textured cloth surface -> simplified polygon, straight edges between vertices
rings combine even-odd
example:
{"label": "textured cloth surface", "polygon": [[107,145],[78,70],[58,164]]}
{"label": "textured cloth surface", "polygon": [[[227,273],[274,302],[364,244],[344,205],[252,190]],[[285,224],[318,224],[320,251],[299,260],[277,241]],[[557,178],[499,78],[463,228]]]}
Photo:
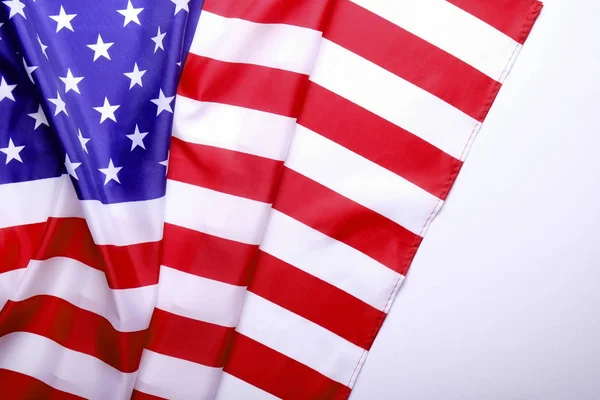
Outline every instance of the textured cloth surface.
{"label": "textured cloth surface", "polygon": [[8,0],[1,11],[0,150],[6,157],[0,168],[2,210],[0,214],[0,386],[9,398],[147,398],[198,399],[347,398],[428,226],[442,206],[483,121],[542,7],[540,2],[519,0],[286,1],[208,0],[203,4],[184,0],[145,2],[25,2]]}

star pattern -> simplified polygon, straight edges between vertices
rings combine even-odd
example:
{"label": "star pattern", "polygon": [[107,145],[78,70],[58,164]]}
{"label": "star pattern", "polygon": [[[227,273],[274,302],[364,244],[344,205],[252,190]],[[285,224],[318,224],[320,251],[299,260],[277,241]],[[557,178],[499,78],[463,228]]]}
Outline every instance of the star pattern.
{"label": "star pattern", "polygon": [[143,8],[134,8],[131,2],[131,0],[129,0],[128,3],[127,8],[122,10],[118,10],[116,11],[125,17],[123,27],[127,26],[130,22],[132,22],[138,25],[141,25],[138,15],[145,9]]}
{"label": "star pattern", "polygon": [[57,32],[64,28],[68,29],[74,32],[74,30],[70,22],[75,18],[77,14],[67,14],[61,4],[60,10],[58,15],[48,16],[52,19],[57,22],[57,26],[56,31]]}
{"label": "star pattern", "polygon": [[22,61],[28,77],[32,83],[35,83],[33,79],[32,73],[39,67],[37,66],[28,66],[26,63],[25,57],[24,59],[23,57]]}
{"label": "star pattern", "polygon": [[[0,18],[0,153],[0,185],[6,183],[68,175],[80,199],[92,199],[110,203],[158,198],[165,195],[165,179],[168,169],[168,154],[177,85],[182,63],[192,41],[196,22],[190,14],[193,6],[201,7],[201,0],[104,0],[88,7],[82,3],[68,1],[0,0],[0,10],[6,15]],[[37,29],[25,29],[15,24],[31,24]]]}
{"label": "star pattern", "polygon": [[42,52],[47,59],[48,59],[48,55],[47,55],[46,51],[48,47],[49,46],[44,45],[41,40],[38,34],[37,36],[37,40],[40,46]]}
{"label": "star pattern", "polygon": [[6,155],[6,159],[5,164],[6,165],[13,160],[19,161],[19,162],[23,163],[22,159],[21,158],[20,153],[24,148],[26,146],[15,146],[12,140],[12,138],[9,138],[9,142],[7,147],[3,148],[0,148],[0,152],[4,153]]}
{"label": "star pattern", "polygon": [[163,93],[162,89],[159,89],[159,97],[155,99],[151,99],[151,102],[157,105],[157,111],[156,116],[160,115],[162,111],[166,111],[170,113],[173,113],[173,111],[170,104],[173,100],[175,96],[165,97],[164,93]]}
{"label": "star pattern", "polygon": [[106,119],[110,119],[115,122],[117,122],[114,112],[121,106],[119,105],[111,105],[106,97],[105,96],[103,105],[99,107],[94,107],[95,110],[101,113],[100,122],[101,123],[103,123]]}
{"label": "star pattern", "polygon": [[71,90],[75,91],[75,92],[80,94],[80,92],[78,86],[77,86],[80,81],[84,79],[84,77],[74,77],[72,74],[70,69],[67,69],[67,75],[64,77],[59,77],[61,81],[65,84],[65,93],[67,93]]}
{"label": "star pattern", "polygon": [[191,0],[171,0],[171,2],[175,4],[175,8],[174,15],[175,15],[180,12],[179,11],[183,10],[187,12],[189,12],[189,1]]}
{"label": "star pattern", "polygon": [[87,147],[87,142],[88,142],[92,139],[88,138],[84,138],[82,135],[81,130],[78,130],[78,138],[83,151],[87,154],[89,154]]}
{"label": "star pattern", "polygon": [[67,171],[67,173],[77,180],[79,179],[77,175],[76,170],[82,163],[71,162],[71,161],[68,154],[66,154],[65,157],[65,167]]}
{"label": "star pattern", "polygon": [[14,95],[13,95],[12,91],[16,88],[17,84],[10,85],[5,81],[4,77],[0,77],[0,102],[4,100],[6,98],[15,101]]}
{"label": "star pattern", "polygon": [[37,111],[38,112],[26,114],[35,120],[35,124],[34,129],[35,131],[39,126],[44,125],[49,126],[49,124],[42,107],[40,104]]}
{"label": "star pattern", "polygon": [[165,167],[165,176],[167,176],[168,172],[169,160],[170,156],[170,152],[169,152],[166,159],[162,161],[159,162],[159,164]]}
{"label": "star pattern", "polygon": [[161,32],[160,25],[158,28],[157,34],[156,36],[151,38],[151,40],[155,43],[154,54],[159,48],[163,50],[164,50],[163,41],[164,37],[166,36],[166,32],[162,33]]}
{"label": "star pattern", "polygon": [[56,106],[54,116],[56,116],[62,112],[64,112],[68,117],[68,114],[66,110],[66,104],[62,99],[59,92],[57,90],[57,97],[55,98],[49,98],[48,101],[52,103]]}
{"label": "star pattern", "polygon": [[109,48],[114,45],[114,42],[106,43],[103,40],[100,34],[99,33],[98,38],[96,44],[91,44],[86,46],[88,47],[94,51],[94,57],[93,61],[96,61],[99,57],[104,57],[110,60],[110,56],[108,52]]}
{"label": "star pattern", "polygon": [[146,70],[139,70],[137,63],[134,63],[134,67],[132,72],[124,73],[124,75],[128,77],[131,80],[130,83],[129,89],[133,88],[136,85],[140,85],[138,86],[143,87],[142,82],[142,78],[143,76],[146,72]]}
{"label": "star pattern", "polygon": [[146,149],[143,140],[148,134],[148,132],[140,132],[137,124],[136,124],[134,133],[130,135],[126,135],[128,139],[129,138],[132,142],[131,149],[132,152],[138,146],[145,150]]}
{"label": "star pattern", "polygon": [[6,0],[8,1],[3,1],[3,4],[9,7],[9,19],[12,19],[16,14],[20,15],[24,18],[26,19],[25,13],[24,12],[25,4],[24,4],[19,0]]}
{"label": "star pattern", "polygon": [[99,171],[103,173],[105,176],[104,186],[108,183],[112,180],[113,180],[120,184],[121,183],[118,177],[118,174],[122,168],[123,167],[115,167],[111,158],[109,161],[108,167],[99,169]]}

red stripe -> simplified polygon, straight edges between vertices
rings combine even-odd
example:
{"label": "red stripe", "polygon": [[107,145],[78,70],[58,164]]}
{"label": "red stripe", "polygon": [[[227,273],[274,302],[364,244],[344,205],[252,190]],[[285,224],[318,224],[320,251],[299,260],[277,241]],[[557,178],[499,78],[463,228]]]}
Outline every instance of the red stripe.
{"label": "red stripe", "polygon": [[132,393],[131,400],[167,400],[165,398],[148,394],[143,392],[137,391],[139,390],[134,389]]}
{"label": "red stripe", "polygon": [[308,77],[305,75],[273,68],[249,64],[223,62],[189,53],[188,57],[183,70],[177,94],[201,101],[213,102],[239,106],[296,118],[301,108]]}
{"label": "red stripe", "polygon": [[192,319],[169,313],[156,308],[153,315],[148,343],[146,349],[170,356],[213,367],[223,367],[233,338],[234,329]]}
{"label": "red stripe", "polygon": [[189,143],[177,138],[172,138],[169,168],[169,178],[179,181],[225,193],[267,203],[272,203],[274,198],[278,179],[283,166],[283,162],[235,151],[205,145]]}
{"label": "red stripe", "polygon": [[0,229],[0,254],[4,255],[0,272],[18,268],[25,268],[30,259],[45,260],[55,257],[67,257],[81,262],[92,268],[103,271],[106,275],[110,287],[116,289],[122,289],[139,287],[158,283],[159,263],[159,242],[144,243],[125,246],[103,245],[95,245],[86,221],[81,218],[49,218],[46,223],[33,224]]}
{"label": "red stripe", "polygon": [[16,226],[0,229],[0,254],[2,254],[2,261],[0,264],[0,273],[22,268],[25,268],[33,256],[39,246],[40,241],[45,227],[45,223],[37,223],[28,225]]}
{"label": "red stripe", "polygon": [[192,274],[238,286],[246,286],[250,280],[254,268],[258,246],[246,244],[210,235],[171,224],[165,222],[163,245],[162,264],[175,269]]}
{"label": "red stripe", "polygon": [[267,347],[241,334],[236,332],[232,347],[232,351],[224,370],[232,375],[266,391],[278,397],[288,399],[346,399],[349,395],[351,389],[290,358]]}
{"label": "red stripe", "polygon": [[259,23],[277,23],[294,25],[313,29],[321,31],[324,23],[329,22],[328,13],[332,2],[325,0],[289,0],[285,1],[277,0],[263,0],[258,2],[249,0],[205,0],[203,10],[230,18],[238,18]]}
{"label": "red stripe", "polygon": [[384,313],[330,284],[302,271],[267,253],[260,251],[256,271],[249,287],[250,291],[270,301],[319,325],[353,343],[367,350],[371,347],[374,337],[374,327],[385,317]]}
{"label": "red stripe", "polygon": [[40,247],[34,258],[38,260],[46,260],[53,257],[68,257],[79,261],[91,267],[105,272],[110,287],[114,289],[121,289],[132,288],[155,284],[158,282],[159,266],[159,242],[143,243],[125,246],[103,245],[95,244],[85,219],[79,218],[49,218],[46,227]]}
{"label": "red stripe", "polygon": [[30,376],[16,372],[4,369],[0,369],[0,395],[2,399],[11,400],[35,400],[39,399],[50,400],[82,400],[83,398],[54,388],[39,380]]}
{"label": "red stripe", "polygon": [[[305,102],[298,123],[318,133],[393,172],[401,176],[441,199],[445,199],[462,163],[458,160],[420,138],[324,88],[311,82],[308,87]],[[331,116],[341,116],[336,119]]]}
{"label": "red stripe", "polygon": [[436,96],[479,121],[483,121],[491,102],[490,97],[498,92],[500,84],[473,67],[415,35],[405,30],[377,15],[347,0],[338,1],[335,13],[324,33],[324,37],[365,58]]}
{"label": "red stripe", "polygon": [[0,313],[0,337],[13,332],[28,332],[46,337],[69,349],[87,354],[101,360],[123,372],[135,372],[138,368],[142,350],[146,342],[147,331],[129,332],[120,332],[114,329],[108,320],[92,312],[79,308],[64,300],[52,296],[40,295],[18,302],[8,301]]}
{"label": "red stripe", "polygon": [[541,11],[543,4],[535,0],[496,0],[492,1],[470,0],[448,0],[448,1],[480,19],[522,44],[524,43],[532,27],[535,20]]}
{"label": "red stripe", "polygon": [[323,233],[360,251],[401,274],[405,275],[418,246],[421,242],[421,238],[398,224],[318,183],[290,169],[285,168],[274,208],[311,227]]}

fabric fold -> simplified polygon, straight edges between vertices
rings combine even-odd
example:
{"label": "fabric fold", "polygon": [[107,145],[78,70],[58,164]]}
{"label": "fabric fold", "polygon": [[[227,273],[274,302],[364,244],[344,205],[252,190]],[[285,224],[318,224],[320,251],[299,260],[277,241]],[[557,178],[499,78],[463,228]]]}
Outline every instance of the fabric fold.
{"label": "fabric fold", "polygon": [[205,0],[114,0],[99,2],[7,0],[0,7],[0,116],[0,155],[0,391],[14,398],[261,399],[347,399],[427,230],[447,198],[469,150],[542,8],[535,0],[480,1],[476,0],[313,0],[293,1]]}

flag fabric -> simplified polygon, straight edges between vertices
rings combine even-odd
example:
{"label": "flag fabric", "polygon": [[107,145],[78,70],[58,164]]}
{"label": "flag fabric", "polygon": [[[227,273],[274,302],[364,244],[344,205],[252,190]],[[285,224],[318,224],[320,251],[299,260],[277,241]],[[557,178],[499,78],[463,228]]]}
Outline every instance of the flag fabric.
{"label": "flag fabric", "polygon": [[[221,1],[210,0],[205,2],[178,89],[168,177],[160,288],[151,327],[151,336],[141,364],[138,391],[166,398],[214,398],[217,394],[227,358],[231,351],[237,323],[253,273],[261,242],[293,134],[310,73],[321,42],[320,27],[326,19],[332,3],[323,1],[273,2]],[[243,394],[219,394],[220,398],[234,396],[245,399]]]}
{"label": "flag fabric", "polygon": [[442,205],[471,144],[540,9],[540,2],[511,1],[482,8],[481,2],[349,1],[258,2],[206,0],[179,85],[172,140],[159,296],[151,327],[150,354],[141,364],[155,372],[140,391],[166,398],[343,398],[347,397],[428,225]]}
{"label": "flag fabric", "polygon": [[184,1],[107,0],[103,1],[34,1],[6,0],[0,7],[0,250],[0,399],[70,397],[117,399],[131,396],[158,289],[159,259],[166,180],[166,169],[175,95],[181,67],[199,15],[201,3]]}
{"label": "flag fabric", "polygon": [[6,0],[0,18],[0,188],[0,393],[2,398],[347,399],[423,237],[447,197],[469,149],[542,7],[534,0],[285,0],[180,0],[80,2]]}

